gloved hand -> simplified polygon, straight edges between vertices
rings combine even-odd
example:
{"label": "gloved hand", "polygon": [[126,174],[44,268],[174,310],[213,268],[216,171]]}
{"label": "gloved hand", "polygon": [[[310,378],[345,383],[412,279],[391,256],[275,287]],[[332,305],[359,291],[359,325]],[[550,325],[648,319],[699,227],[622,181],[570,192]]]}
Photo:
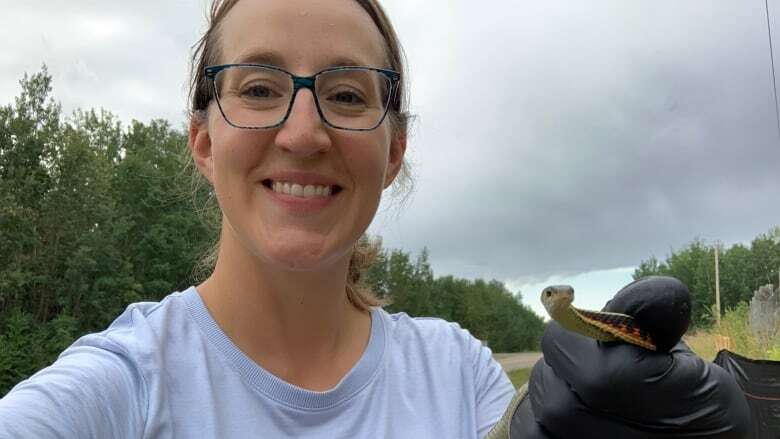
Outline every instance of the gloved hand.
{"label": "gloved hand", "polygon": [[512,417],[509,434],[512,439],[565,438],[699,438],[740,439],[749,437],[750,413],[744,396],[734,379],[721,368],[698,357],[682,341],[668,352],[654,352],[624,343],[603,343],[565,330],[551,321],[542,339],[544,358],[535,365],[529,381],[529,392]]}

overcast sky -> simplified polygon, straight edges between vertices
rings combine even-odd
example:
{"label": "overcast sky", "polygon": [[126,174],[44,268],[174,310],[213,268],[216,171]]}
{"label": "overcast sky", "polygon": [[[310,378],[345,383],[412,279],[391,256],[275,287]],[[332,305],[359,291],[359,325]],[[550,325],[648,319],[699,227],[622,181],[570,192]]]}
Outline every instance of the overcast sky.
{"label": "overcast sky", "polygon": [[[384,0],[408,55],[412,110],[417,117],[407,151],[416,179],[414,196],[400,209],[387,202],[369,231],[383,236],[386,247],[400,248],[414,255],[427,246],[435,274],[501,280],[541,314],[538,294],[547,283],[570,283],[577,291],[576,305],[599,309],[619,287],[629,282],[635,265],[653,255],[662,258],[697,237],[730,245],[748,241],[780,223],[780,147],[773,95],[764,1],[704,1],[669,0],[560,1]],[[11,103],[24,73],[34,73],[45,63],[53,76],[55,95],[68,113],[77,108],[107,108],[125,121],[164,118],[183,127],[189,51],[204,29],[205,0],[136,0],[132,2],[97,0],[1,0],[0,104]],[[774,36],[780,35],[774,17],[780,17],[780,1],[769,1]]]}

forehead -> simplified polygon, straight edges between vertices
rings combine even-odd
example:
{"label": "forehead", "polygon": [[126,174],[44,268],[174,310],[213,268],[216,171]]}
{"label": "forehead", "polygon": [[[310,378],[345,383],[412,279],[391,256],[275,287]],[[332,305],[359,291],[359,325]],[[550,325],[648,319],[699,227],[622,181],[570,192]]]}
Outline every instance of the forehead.
{"label": "forehead", "polygon": [[310,74],[325,68],[338,65],[364,65],[376,67],[388,67],[384,40],[368,13],[353,0],[241,0],[231,9],[220,25],[222,63],[251,62],[272,63],[298,74]]}

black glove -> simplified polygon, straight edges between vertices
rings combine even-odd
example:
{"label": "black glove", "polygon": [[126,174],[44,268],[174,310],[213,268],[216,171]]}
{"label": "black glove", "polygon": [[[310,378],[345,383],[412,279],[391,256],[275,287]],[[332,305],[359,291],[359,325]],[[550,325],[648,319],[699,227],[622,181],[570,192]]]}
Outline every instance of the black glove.
{"label": "black glove", "polygon": [[750,413],[744,395],[733,378],[717,365],[706,362],[691,351],[682,341],[668,352],[653,352],[627,343],[603,343],[565,330],[551,321],[543,335],[542,346],[544,357],[534,366],[529,382],[529,393],[516,410],[510,423],[510,438],[515,439],[617,438],[621,439],[648,438],[695,438],[742,439],[750,436]]}

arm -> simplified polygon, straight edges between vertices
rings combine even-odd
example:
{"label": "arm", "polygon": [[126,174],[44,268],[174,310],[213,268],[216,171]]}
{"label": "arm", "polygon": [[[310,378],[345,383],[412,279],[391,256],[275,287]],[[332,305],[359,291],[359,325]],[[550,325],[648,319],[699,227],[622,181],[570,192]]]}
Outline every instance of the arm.
{"label": "arm", "polygon": [[473,366],[475,375],[477,419],[478,438],[484,438],[505,412],[510,401],[515,393],[514,387],[498,362],[492,357],[492,353],[489,348],[483,346],[479,340],[473,338],[475,354]]}
{"label": "arm", "polygon": [[[146,404],[145,388],[142,377],[130,359],[114,349],[109,350],[93,345],[89,346],[77,343],[62,353],[57,361],[16,386],[0,401],[0,437],[39,438],[141,438],[143,433]],[[107,340],[95,336],[90,338],[108,344]]]}

